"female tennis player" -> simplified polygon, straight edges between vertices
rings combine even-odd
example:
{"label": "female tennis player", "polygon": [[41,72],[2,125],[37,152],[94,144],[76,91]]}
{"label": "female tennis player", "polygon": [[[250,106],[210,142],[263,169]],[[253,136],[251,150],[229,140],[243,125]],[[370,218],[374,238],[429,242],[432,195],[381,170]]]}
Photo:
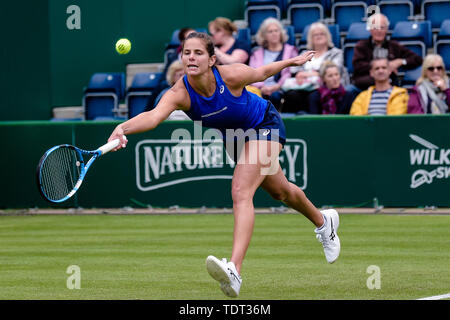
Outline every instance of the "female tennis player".
{"label": "female tennis player", "polygon": [[[245,86],[252,83],[260,82],[289,66],[299,66],[312,59],[315,51],[308,51],[294,58],[271,63],[255,69],[243,64],[236,64],[215,66],[214,45],[209,36],[203,33],[191,33],[185,40],[182,50],[182,60],[186,75],[175,84],[162,98],[154,109],[140,114],[118,125],[112,133],[108,141],[119,138],[122,144],[114,150],[124,148],[128,142],[124,136],[147,131],[155,128],[175,110],[182,110],[193,120],[202,121],[202,126],[217,128],[223,132],[227,129],[239,129],[246,130],[253,129],[256,134],[246,136],[238,157],[233,176],[231,188],[234,214],[234,224],[233,243],[230,261],[224,259],[220,260],[213,256],[208,256],[206,260],[207,270],[212,277],[219,282],[222,290],[227,296],[235,297],[239,294],[242,281],[240,274],[243,261],[253,233],[255,215],[254,214],[253,197],[258,187],[262,187],[274,198],[297,210],[309,219],[316,227],[315,231],[317,239],[322,243],[327,261],[332,264],[338,257],[340,252],[340,242],[336,233],[339,225],[339,215],[334,209],[319,211],[310,201],[299,187],[287,180],[279,164],[278,156],[285,142],[285,127],[279,114],[271,103],[246,90]],[[266,150],[271,160],[271,169],[267,171],[267,160],[259,156],[261,150]]]}

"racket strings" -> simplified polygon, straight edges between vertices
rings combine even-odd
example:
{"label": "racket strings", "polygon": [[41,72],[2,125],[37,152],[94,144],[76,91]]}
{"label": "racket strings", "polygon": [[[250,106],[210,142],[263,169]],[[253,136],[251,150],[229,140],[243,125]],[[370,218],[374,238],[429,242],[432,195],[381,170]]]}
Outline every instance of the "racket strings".
{"label": "racket strings", "polygon": [[41,183],[43,191],[46,193],[47,197],[53,200],[60,200],[67,196],[74,188],[80,176],[81,170],[81,162],[83,161],[79,156],[77,151],[68,147],[62,147],[56,149],[47,156],[42,166],[41,175]]}

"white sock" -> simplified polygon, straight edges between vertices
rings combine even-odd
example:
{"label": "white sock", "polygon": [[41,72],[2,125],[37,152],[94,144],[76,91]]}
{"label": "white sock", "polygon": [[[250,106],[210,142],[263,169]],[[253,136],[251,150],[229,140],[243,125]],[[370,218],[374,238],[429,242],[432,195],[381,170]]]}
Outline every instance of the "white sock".
{"label": "white sock", "polygon": [[321,214],[323,215],[324,222],[322,226],[316,229],[318,231],[322,231],[324,228],[326,224],[326,219],[325,215]]}

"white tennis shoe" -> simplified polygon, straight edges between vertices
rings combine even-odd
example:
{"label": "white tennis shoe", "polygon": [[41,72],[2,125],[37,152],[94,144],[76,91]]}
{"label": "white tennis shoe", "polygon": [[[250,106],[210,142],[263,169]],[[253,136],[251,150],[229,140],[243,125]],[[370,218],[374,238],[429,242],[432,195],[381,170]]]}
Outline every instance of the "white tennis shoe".
{"label": "white tennis shoe", "polygon": [[223,257],[222,261],[213,256],[208,256],[206,260],[206,266],[207,270],[211,277],[220,283],[221,290],[225,293],[224,294],[230,297],[236,297],[239,295],[240,289],[242,283],[242,279],[237,271],[235,266],[233,262],[229,262]]}
{"label": "white tennis shoe", "polygon": [[323,246],[325,255],[327,262],[331,264],[337,260],[339,256],[340,252],[340,240],[337,234],[337,230],[339,226],[339,216],[337,211],[333,209],[326,210],[322,210],[321,213],[323,214],[325,222],[323,227],[315,229],[316,237]]}

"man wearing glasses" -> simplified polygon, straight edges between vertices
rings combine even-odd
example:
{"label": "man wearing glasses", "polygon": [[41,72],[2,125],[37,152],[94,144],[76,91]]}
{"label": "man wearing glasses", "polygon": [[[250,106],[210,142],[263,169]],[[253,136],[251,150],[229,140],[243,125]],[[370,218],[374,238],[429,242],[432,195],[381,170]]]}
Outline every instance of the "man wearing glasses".
{"label": "man wearing glasses", "polygon": [[392,85],[398,85],[398,69],[403,66],[406,69],[413,69],[419,67],[422,63],[422,58],[414,52],[403,46],[394,40],[388,40],[386,37],[389,26],[389,20],[382,14],[377,13],[368,18],[367,23],[371,36],[367,39],[361,40],[356,44],[352,61],[354,70],[353,77],[354,85],[361,90],[365,90],[370,86],[374,84],[374,79],[369,75],[370,67],[370,60],[381,58],[387,58],[389,62],[389,66],[392,72],[391,75]]}

